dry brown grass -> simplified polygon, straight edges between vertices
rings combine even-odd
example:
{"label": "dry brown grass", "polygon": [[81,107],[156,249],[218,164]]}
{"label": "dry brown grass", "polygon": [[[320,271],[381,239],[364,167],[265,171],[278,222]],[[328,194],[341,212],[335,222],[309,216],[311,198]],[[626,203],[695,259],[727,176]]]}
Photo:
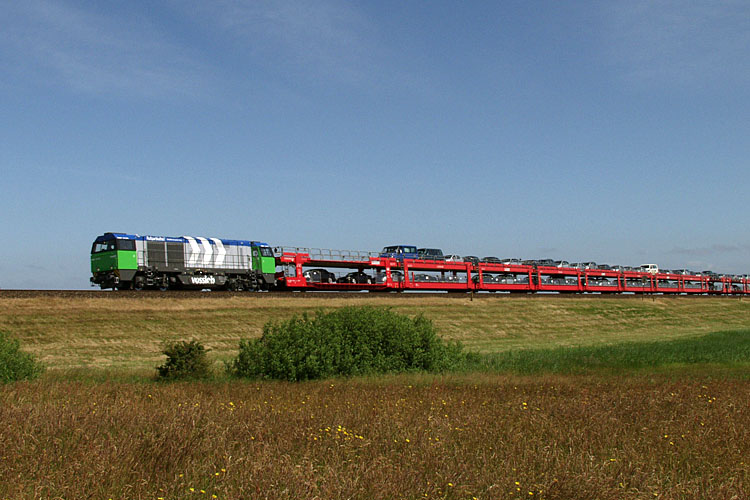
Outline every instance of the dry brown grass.
{"label": "dry brown grass", "polygon": [[678,297],[640,298],[484,296],[471,300],[464,296],[376,295],[360,294],[337,296],[251,294],[246,296],[191,296],[131,295],[125,298],[105,293],[96,298],[56,297],[16,298],[0,296],[0,328],[20,338],[25,348],[38,356],[51,369],[89,369],[144,370],[157,365],[162,359],[160,348],[165,340],[197,339],[211,349],[213,358],[226,359],[235,355],[239,339],[259,336],[266,321],[285,319],[295,314],[353,304],[383,305],[411,315],[422,313],[433,321],[444,337],[462,341],[468,349],[483,352],[495,352],[509,349],[611,343],[625,340],[666,339],[724,330],[750,328],[750,301],[725,298]]}
{"label": "dry brown grass", "polygon": [[263,323],[302,312],[353,304],[383,304],[408,314],[425,313],[446,337],[462,340],[469,349],[488,351],[541,346],[588,345],[629,340],[682,337],[715,331],[750,328],[750,302],[719,298],[659,298],[655,300],[587,298],[494,297],[350,296],[332,298],[264,295],[166,298],[150,295],[121,298],[106,293],[97,298],[17,298],[0,296],[0,328],[20,338],[24,347],[38,355],[51,369],[42,380],[0,386],[0,499],[40,498],[151,499],[397,499],[401,498],[490,499],[606,499],[683,498],[742,499],[750,497],[750,385],[745,378],[711,379],[711,372],[680,381],[677,373],[605,378],[548,376],[528,378],[482,374],[436,377],[412,375],[366,380],[339,380],[296,384],[242,381],[174,384],[74,381],[60,371],[74,369],[83,374],[109,369],[113,373],[155,373],[163,340],[199,339],[219,358],[235,355],[239,338],[259,336]]}
{"label": "dry brown grass", "polygon": [[0,498],[225,499],[396,499],[400,498],[493,499],[541,498],[545,499],[746,498],[750,495],[750,391],[747,383],[736,381],[689,382],[551,377],[528,379],[484,375],[470,378],[395,377],[371,381],[333,381],[309,383],[139,384],[52,382],[21,383],[0,388]]}

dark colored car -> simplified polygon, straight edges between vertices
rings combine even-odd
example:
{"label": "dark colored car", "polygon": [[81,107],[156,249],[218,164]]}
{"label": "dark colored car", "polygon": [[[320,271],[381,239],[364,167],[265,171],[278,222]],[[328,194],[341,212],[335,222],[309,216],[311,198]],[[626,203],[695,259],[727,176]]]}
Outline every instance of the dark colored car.
{"label": "dark colored car", "polygon": [[[515,281],[513,275],[505,274],[489,274],[483,273],[482,276],[483,283],[488,284],[513,284]],[[472,279],[474,283],[479,283],[479,276],[475,274]]]}
{"label": "dark colored car", "polygon": [[441,249],[433,248],[418,248],[417,253],[418,259],[427,260],[436,260],[441,261],[445,259],[444,255]]}
{"label": "dark colored car", "polygon": [[463,275],[458,275],[450,274],[446,276],[445,277],[444,281],[451,283],[457,283],[466,282],[466,277]]}
{"label": "dark colored car", "polygon": [[568,286],[578,285],[578,279],[575,277],[570,277],[556,276],[550,278],[549,281],[550,284],[559,286],[563,285]]}
{"label": "dark colored car", "polygon": [[492,256],[488,257],[481,258],[481,262],[486,263],[490,263],[501,264],[502,262],[499,258]]}
{"label": "dark colored car", "polygon": [[466,262],[468,262],[474,265],[478,264],[480,260],[479,257],[475,256],[464,256],[463,259]]}
{"label": "dark colored car", "polygon": [[367,284],[373,284],[373,277],[366,273],[362,272],[350,272],[336,281],[339,283],[344,283]]}
{"label": "dark colored car", "polygon": [[308,282],[327,283],[334,283],[336,279],[335,275],[331,272],[325,269],[313,269],[307,270],[303,272],[303,276]]}
{"label": "dark colored car", "polygon": [[700,273],[687,269],[677,269],[679,270],[675,270],[674,273],[684,275],[699,275]]}
{"label": "dark colored car", "polygon": [[[486,284],[491,284],[496,282],[496,275],[489,274],[485,273],[482,273],[482,282]],[[472,281],[476,284],[479,284],[479,278],[480,278],[478,274],[477,274],[472,277]]]}
{"label": "dark colored car", "polygon": [[420,282],[435,282],[440,281],[438,277],[434,275],[422,273],[418,274],[414,274],[413,279],[413,281]]}
{"label": "dark colored car", "polygon": [[547,267],[556,267],[556,263],[557,262],[552,259],[540,259],[536,260],[536,266]]}
{"label": "dark colored car", "polygon": [[514,284],[516,281],[515,276],[510,274],[497,274],[494,279],[495,283],[508,284]]}
{"label": "dark colored car", "polygon": [[[395,282],[403,282],[403,274],[401,271],[397,271],[393,270],[395,271],[391,271],[391,280]],[[386,282],[386,272],[380,272],[375,275],[375,282],[381,284]]]}

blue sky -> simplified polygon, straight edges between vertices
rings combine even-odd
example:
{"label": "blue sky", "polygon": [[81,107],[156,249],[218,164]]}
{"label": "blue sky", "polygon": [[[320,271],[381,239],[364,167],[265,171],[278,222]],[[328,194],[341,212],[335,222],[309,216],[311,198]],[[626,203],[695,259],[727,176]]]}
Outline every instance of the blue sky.
{"label": "blue sky", "polygon": [[27,0],[4,3],[0,34],[0,238],[0,288],[88,288],[90,242],[105,231],[176,236],[186,235],[263,240],[275,245],[374,250],[395,242],[440,247],[444,252],[485,256],[582,260],[629,265],[654,262],[665,268],[697,268],[732,273],[750,273],[750,240],[747,203],[750,186],[750,4],[740,1],[484,2],[212,1],[115,2]]}

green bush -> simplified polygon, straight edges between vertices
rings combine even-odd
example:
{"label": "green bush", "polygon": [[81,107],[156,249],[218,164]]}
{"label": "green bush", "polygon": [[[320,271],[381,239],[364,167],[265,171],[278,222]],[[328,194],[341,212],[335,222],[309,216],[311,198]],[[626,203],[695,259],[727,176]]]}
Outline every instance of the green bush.
{"label": "green bush", "polygon": [[33,379],[39,376],[44,369],[42,364],[37,362],[33,355],[19,350],[20,344],[18,340],[10,337],[7,333],[0,331],[0,383],[6,383],[26,379]]}
{"label": "green bush", "polygon": [[180,341],[166,342],[162,351],[167,357],[167,362],[157,368],[159,377],[163,379],[193,379],[204,378],[210,375],[210,364],[206,355],[208,351],[201,343],[195,340],[189,341]]}
{"label": "green bush", "polygon": [[271,322],[266,324],[261,338],[241,341],[238,357],[226,365],[228,372],[236,376],[290,380],[294,381],[339,376],[351,376],[378,373],[410,371],[427,371],[436,372],[454,368],[460,363],[463,355],[461,344],[446,344],[437,334],[432,322],[421,315],[413,318],[393,312],[385,308],[350,306],[326,313],[320,311],[312,319],[305,314],[280,323]]}

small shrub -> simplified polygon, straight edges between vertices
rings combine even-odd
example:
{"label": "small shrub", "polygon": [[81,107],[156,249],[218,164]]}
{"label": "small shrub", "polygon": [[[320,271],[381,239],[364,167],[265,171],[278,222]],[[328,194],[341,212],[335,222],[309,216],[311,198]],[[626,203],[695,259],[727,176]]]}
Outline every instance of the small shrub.
{"label": "small shrub", "polygon": [[261,339],[241,340],[238,357],[226,365],[228,372],[236,376],[296,380],[316,379],[334,376],[350,376],[380,373],[410,371],[425,371],[438,372],[453,368],[462,360],[462,347],[458,344],[445,343],[437,334],[432,322],[421,315],[413,318],[393,312],[385,308],[351,306],[326,313],[320,312],[312,319],[305,314],[280,323],[266,323]]}
{"label": "small shrub", "polygon": [[19,350],[20,344],[18,340],[10,337],[7,333],[0,331],[0,383],[5,383],[27,379],[31,380],[39,376],[44,369],[42,364],[36,361],[35,357],[31,354]]}
{"label": "small shrub", "polygon": [[195,340],[189,341],[180,341],[166,342],[162,351],[167,357],[167,362],[157,368],[159,377],[163,379],[167,379],[206,378],[210,373],[210,364],[206,355],[208,351],[201,343]]}

